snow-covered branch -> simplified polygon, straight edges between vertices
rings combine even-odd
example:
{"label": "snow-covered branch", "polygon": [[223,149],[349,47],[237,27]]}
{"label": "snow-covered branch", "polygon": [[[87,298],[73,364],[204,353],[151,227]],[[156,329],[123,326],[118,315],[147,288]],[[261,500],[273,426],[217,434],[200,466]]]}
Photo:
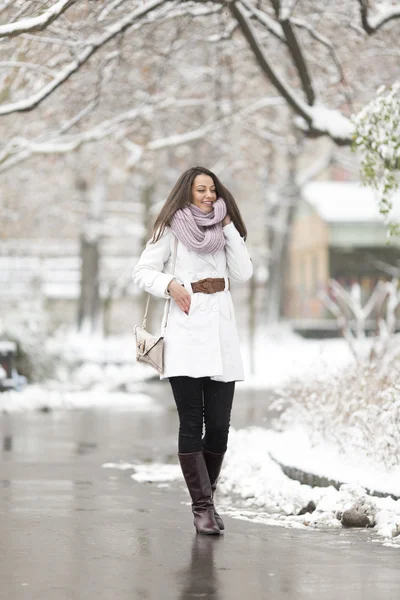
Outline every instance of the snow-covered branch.
{"label": "snow-covered branch", "polygon": [[[68,136],[60,134],[51,136],[48,140],[42,141],[29,140],[20,137],[12,139],[0,153],[0,173],[33,155],[58,154],[62,154],[74,151],[80,148],[83,144],[98,141],[110,136],[118,134],[122,137],[124,131],[121,126],[125,123],[128,123],[142,115],[146,114],[150,115],[155,108],[151,104],[126,112],[104,122],[93,128],[76,135]],[[160,107],[165,107],[165,103],[161,103]]]}
{"label": "snow-covered branch", "polygon": [[242,32],[255,56],[258,63],[271,82],[292,108],[308,123],[310,123],[310,117],[307,106],[294,92],[277,72],[272,65],[272,61],[269,60],[259,41],[256,32],[250,22],[242,5],[234,2],[229,5],[232,14],[237,21]]}
{"label": "snow-covered branch", "polygon": [[36,71],[43,74],[47,76],[54,77],[56,72],[48,68],[34,63],[30,63],[23,61],[7,60],[9,61],[0,61],[0,68],[22,68]]}
{"label": "snow-covered branch", "polygon": [[[70,122],[62,126],[58,132],[53,132],[47,139],[31,140],[20,137],[12,138],[0,153],[0,173],[4,172],[35,155],[64,154],[76,151],[85,144],[96,142],[112,136],[120,142],[131,155],[128,161],[128,167],[137,164],[146,151],[156,151],[164,148],[178,146],[198,140],[219,128],[234,121],[242,121],[252,114],[270,106],[279,105],[283,100],[279,97],[272,97],[261,99],[239,110],[226,114],[220,119],[212,121],[198,128],[182,133],[153,140],[146,144],[140,145],[133,142],[127,137],[128,133],[125,126],[140,117],[151,119],[155,111],[165,111],[170,107],[179,108],[202,106],[205,101],[198,99],[186,99],[176,100],[172,98],[161,99],[156,97],[145,101],[142,106],[123,113],[105,121],[90,129],[74,135],[65,135],[65,131],[80,118],[81,113]],[[85,114],[92,108],[94,100],[81,112]]]}
{"label": "snow-covered branch", "polygon": [[[367,319],[375,315],[377,335],[372,339],[367,359],[372,360],[383,357],[387,352],[396,326],[396,311],[400,301],[400,293],[398,289],[398,279],[388,282],[378,282],[369,298],[363,306],[361,298],[361,289],[358,283],[352,285],[349,292],[335,280],[330,278],[329,285],[332,296],[325,291],[319,293],[320,300],[335,317],[339,328],[343,336],[346,340],[356,360],[360,360],[365,357],[365,348]],[[386,315],[383,314],[383,308],[386,304]]]}
{"label": "snow-covered branch", "polygon": [[354,127],[350,120],[339,111],[319,105],[310,106],[298,97],[296,93],[278,72],[259,42],[256,32],[251,24],[241,3],[237,2],[229,5],[232,14],[239,24],[240,28],[250,47],[260,67],[274,86],[301,119],[298,124],[311,136],[316,137],[323,135],[327,135],[340,145],[347,145],[351,143]]}
{"label": "snow-covered branch", "polygon": [[[241,2],[248,12],[251,18],[256,20],[278,39],[285,44],[289,43],[281,24],[275,21],[268,15],[252,4],[250,0],[241,0]],[[334,62],[338,69],[340,77],[340,82],[344,81],[344,76],[343,69],[336,51],[331,41],[326,37],[312,27],[311,24],[301,19],[295,18],[290,18],[290,23],[301,29],[306,29],[310,35],[312,37],[324,46],[328,48]],[[286,11],[280,13],[284,15],[290,14]]]}
{"label": "snow-covered branch", "polygon": [[251,114],[263,108],[279,103],[279,98],[267,98],[260,101],[255,102],[241,110],[229,112],[218,119],[208,123],[197,129],[180,134],[169,136],[158,140],[154,140],[145,146],[145,150],[158,150],[173,146],[185,144],[202,138],[208,134],[227,124],[237,121],[241,121]]}
{"label": "snow-covered branch", "polygon": [[368,261],[376,268],[389,275],[393,278],[400,279],[400,266],[395,266],[379,259],[377,259],[372,255],[368,255]]}
{"label": "snow-covered branch", "polygon": [[32,34],[26,33],[28,34],[22,34],[18,37],[21,39],[33,41],[36,43],[40,43],[61,46],[65,46],[75,48],[83,47],[87,45],[87,40],[79,40],[81,41],[65,39],[59,37],[47,35],[40,35]]}
{"label": "snow-covered branch", "polygon": [[278,39],[283,42],[285,42],[285,37],[280,24],[275,21],[267,14],[252,4],[250,0],[241,0],[241,4],[245,7],[249,14],[251,18],[255,19],[261,24],[273,35]]}
{"label": "snow-covered branch", "polygon": [[[96,142],[112,136],[119,140],[123,140],[123,144],[130,153],[135,156],[135,163],[139,160],[145,150],[155,150],[166,147],[182,144],[202,137],[211,131],[215,127],[215,123],[178,136],[156,140],[143,147],[126,138],[127,133],[125,125],[141,117],[151,119],[155,111],[164,111],[172,107],[191,108],[205,104],[202,99],[188,99],[176,100],[172,98],[165,99],[154,97],[145,101],[141,107],[122,113],[110,119],[104,121],[96,126],[81,133],[72,135],[64,135],[68,129],[91,110],[96,102],[96,98],[90,103],[73,119],[62,126],[58,131],[54,132],[45,139],[30,140],[20,137],[16,137],[10,140],[0,153],[0,173],[5,171],[34,155],[63,154],[76,151],[85,144]],[[254,111],[271,104],[273,99],[266,99],[262,102],[254,103]],[[246,114],[253,108],[246,106]]]}
{"label": "snow-covered branch", "polygon": [[372,35],[388,22],[394,19],[400,19],[400,6],[395,7],[385,8],[381,7],[374,16],[370,16],[370,0],[359,0],[362,26],[368,35]]}
{"label": "snow-covered branch", "polygon": [[210,35],[207,39],[208,42],[212,43],[216,43],[218,42],[232,39],[233,35],[238,28],[238,24],[236,23],[232,23],[227,26],[227,28],[220,34],[216,34]]}
{"label": "snow-covered branch", "polygon": [[117,36],[132,27],[135,22],[165,3],[169,0],[152,0],[145,5],[133,11],[126,16],[107,28],[105,33],[92,39],[88,44],[67,66],[63,68],[55,78],[50,82],[28,98],[13,103],[0,105],[0,116],[17,112],[22,112],[31,111],[56,90],[61,85],[65,82],[75,73],[100,49]]}
{"label": "snow-covered branch", "polygon": [[41,31],[47,27],[70,7],[78,1],[76,0],[59,0],[54,5],[43,12],[40,16],[22,19],[18,21],[0,26],[0,37],[11,37],[23,33]]}

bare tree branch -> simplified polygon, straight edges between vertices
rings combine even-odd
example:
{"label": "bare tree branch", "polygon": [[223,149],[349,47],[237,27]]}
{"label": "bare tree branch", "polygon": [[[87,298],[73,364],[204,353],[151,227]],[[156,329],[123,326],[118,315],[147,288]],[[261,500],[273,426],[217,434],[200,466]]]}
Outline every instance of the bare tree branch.
{"label": "bare tree branch", "polygon": [[58,0],[53,6],[45,11],[38,17],[27,18],[4,25],[0,25],[0,37],[10,37],[18,35],[22,33],[40,31],[44,29],[62,14],[70,7],[78,1],[76,0]]}
{"label": "bare tree branch", "polygon": [[287,44],[291,56],[295,65],[301,81],[303,89],[307,99],[308,104],[311,106],[315,103],[315,93],[313,87],[309,70],[306,62],[299,42],[292,26],[290,19],[290,13],[286,10],[281,11],[281,4],[280,0],[271,0],[277,16],[281,25]]}
{"label": "bare tree branch", "polygon": [[392,265],[374,257],[375,256],[367,253],[367,259],[370,264],[374,266],[378,269],[394,278],[400,278],[400,261],[398,266]]}
{"label": "bare tree branch", "polygon": [[298,19],[292,19],[292,23],[296,25],[296,27],[302,28],[307,30],[311,37],[318,41],[328,49],[334,62],[338,69],[340,77],[340,82],[345,84],[345,77],[343,69],[335,48],[331,41],[327,38],[318,32],[308,23],[302,20]]}
{"label": "bare tree branch", "polygon": [[332,164],[333,158],[333,149],[331,146],[326,153],[320,155],[311,163],[309,167],[300,172],[297,177],[296,180],[297,185],[301,188],[321,174],[325,170]]}

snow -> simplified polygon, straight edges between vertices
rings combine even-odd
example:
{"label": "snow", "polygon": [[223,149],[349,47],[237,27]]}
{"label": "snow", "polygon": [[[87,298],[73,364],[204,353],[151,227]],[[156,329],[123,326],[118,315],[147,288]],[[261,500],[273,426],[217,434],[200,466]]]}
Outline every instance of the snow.
{"label": "snow", "polygon": [[345,140],[351,139],[354,132],[354,126],[348,118],[343,115],[340,111],[334,109],[330,109],[321,105],[315,105],[309,109],[312,116],[312,126],[317,130],[327,132],[329,136],[334,139]]}
{"label": "snow", "polygon": [[[60,361],[53,378],[38,385],[28,385],[20,391],[0,394],[0,410],[12,411],[33,410],[44,408],[60,409],[117,406],[133,410],[158,410],[153,400],[140,392],[147,379],[158,379],[158,375],[146,365],[135,362],[135,339],[130,335],[105,338],[72,333],[65,336],[48,339],[47,350]],[[256,338],[256,374],[249,374],[248,357],[249,351],[245,343],[242,351],[246,373],[245,382],[240,382],[241,389],[267,389],[283,385],[294,378],[313,379],[319,372],[335,373],[352,362],[351,354],[344,340],[305,340],[284,327],[260,329]]]}
{"label": "snow", "polygon": [[358,485],[368,489],[372,492],[378,492],[400,496],[400,467],[388,470],[380,463],[358,451],[353,447],[346,448],[345,452],[340,452],[338,447],[332,443],[321,442],[317,445],[311,443],[309,438],[305,432],[300,430],[289,430],[284,432],[269,431],[266,440],[269,454],[281,464],[290,466],[315,475],[340,482]]}
{"label": "snow", "polygon": [[0,341],[0,353],[15,352],[16,352],[17,348],[17,346],[15,342],[9,341]]}
{"label": "snow", "polygon": [[59,0],[59,1],[42,13],[40,16],[36,17],[26,18],[18,21],[0,26],[0,37],[14,35],[25,32],[32,31],[36,31],[44,28],[49,23],[64,12],[68,6],[72,4],[70,0]]}
{"label": "snow", "polygon": [[[374,452],[369,457],[355,441],[341,446],[316,435],[311,441],[305,429],[289,427],[283,433],[258,427],[231,431],[228,450],[221,475],[219,489],[221,500],[218,505],[224,513],[236,517],[292,527],[313,528],[342,528],[338,515],[354,505],[368,515],[374,531],[385,544],[400,546],[400,501],[370,496],[365,489],[400,495],[400,467],[384,468]],[[0,394],[0,411],[10,412],[46,409],[110,409],[127,411],[161,412],[166,409],[143,391],[143,380],[154,375],[152,370],[134,362],[134,336],[107,339],[70,335],[63,342],[62,362],[55,379],[40,385],[30,385],[20,392],[11,391]],[[339,373],[353,361],[344,340],[306,340],[282,327],[259,330],[256,339],[256,373],[245,380],[240,386],[267,388],[290,385],[290,378],[297,377],[303,385],[318,385],[318,376]],[[178,464],[138,464],[123,462],[103,464],[104,468],[132,470],[131,478],[138,483],[151,482],[161,487],[183,479]],[[344,483],[339,491],[331,487],[310,487],[288,478],[280,468],[279,463]],[[299,514],[312,500],[317,509],[311,513]],[[56,350],[62,343],[61,339],[52,341]],[[316,404],[316,412],[322,410],[320,402]],[[244,348],[244,355],[248,356],[248,349]]]}
{"label": "snow", "polygon": [[[46,348],[53,371],[53,376],[39,384],[30,384],[18,391],[0,392],[0,412],[15,412],[29,410],[53,409],[57,410],[95,408],[108,408],[119,410],[158,412],[164,410],[157,402],[143,391],[143,382],[155,376],[153,371],[144,365],[135,362],[135,341],[133,336],[118,336],[107,338],[92,335],[88,336],[71,332],[67,334],[60,334],[46,341]],[[41,342],[32,340],[35,349]]]}
{"label": "snow", "polygon": [[322,372],[329,374],[336,373],[345,367],[353,363],[353,358],[347,343],[342,339],[327,339],[323,340],[311,339],[305,339],[291,331],[289,326],[281,325],[275,327],[259,328],[255,337],[255,373],[250,373],[249,362],[250,351],[247,338],[241,347],[245,370],[245,380],[239,384],[241,388],[264,389],[283,385],[293,379],[312,379]]}
{"label": "snow", "polygon": [[[223,514],[267,524],[314,529],[341,528],[340,515],[346,510],[355,507],[368,516],[372,530],[387,545],[400,548],[400,501],[396,501],[391,498],[380,498],[369,495],[359,481],[362,477],[358,476],[341,486],[340,491],[332,487],[309,487],[287,477],[273,458],[273,454],[288,457],[284,447],[291,447],[290,458],[297,459],[297,463],[307,470],[310,466],[314,467],[317,460],[322,467],[330,457],[325,452],[316,457],[320,449],[309,457],[307,445],[302,442],[298,445],[299,437],[293,436],[289,442],[290,433],[282,435],[262,428],[251,428],[239,430],[231,430],[229,445],[221,473],[218,489],[218,509]],[[179,465],[154,463],[150,464],[106,463],[103,468],[131,468],[135,471],[131,476],[137,483],[156,483],[178,481],[183,481]],[[300,516],[298,513],[307,506],[312,501],[317,508]],[[375,472],[376,481],[382,481],[382,474]],[[357,470],[354,462],[352,475],[357,475]],[[362,469],[362,473],[367,473],[367,469]],[[374,477],[372,471],[367,475]],[[338,456],[336,466],[339,467]]]}
{"label": "snow", "polygon": [[138,465],[134,465],[135,473],[131,475],[131,478],[138,482],[170,482],[181,478],[181,470],[179,465],[171,465],[167,464],[153,463],[154,464]]}
{"label": "snow", "polygon": [[[378,201],[374,192],[371,188],[363,187],[358,182],[349,182],[317,181],[304,186],[302,194],[304,199],[313,207],[322,219],[328,223],[382,223],[382,217],[379,212]],[[400,218],[400,195],[394,196],[394,209],[393,216]]]}
{"label": "snow", "polygon": [[376,15],[369,18],[369,24],[373,29],[377,29],[381,26],[388,20],[400,17],[400,7],[395,7],[387,2],[382,2],[376,4]]}
{"label": "snow", "polygon": [[[280,325],[275,327],[259,328],[255,337],[256,351],[256,367],[254,375],[249,372],[249,343],[244,335],[241,347],[246,374],[244,382],[240,382],[241,388],[268,388],[283,384],[293,378],[311,378],[322,371],[333,374],[354,361],[346,342],[342,339],[308,340],[292,332],[289,326]],[[71,333],[67,336],[49,341],[49,349],[56,354],[62,352],[63,360],[86,364],[85,369],[96,371],[101,380],[111,382],[116,378],[126,378],[139,382],[158,375],[151,368],[144,364],[135,362],[135,340],[133,335],[113,336],[106,338]],[[106,372],[102,365],[108,365]],[[81,376],[78,372],[76,378]]]}
{"label": "snow", "polygon": [[[381,471],[366,468],[365,464],[359,467],[361,473],[357,474],[357,457],[353,457],[353,470],[347,472],[349,481],[341,486],[340,490],[330,487],[311,487],[290,479],[283,473],[272,457],[286,452],[285,457],[302,466],[306,472],[312,472],[312,468],[318,460],[325,476],[329,472],[333,451],[329,456],[324,449],[315,448],[311,455],[307,454],[309,449],[304,441],[299,444],[299,438],[287,433],[281,434],[260,428],[253,428],[237,431],[231,430],[229,448],[221,475],[220,489],[222,493],[239,496],[244,503],[245,508],[259,508],[270,517],[272,513],[282,524],[299,523],[308,527],[342,527],[336,516],[351,507],[357,507],[367,514],[376,534],[400,548],[400,540],[396,540],[400,532],[400,501],[396,501],[391,498],[380,498],[368,495],[365,489],[358,481],[376,483],[375,489],[385,480]],[[315,502],[316,508],[314,512],[303,515],[295,514],[311,501]],[[336,456],[336,465],[339,469],[339,456]],[[396,476],[394,472],[392,482],[396,483]]]}

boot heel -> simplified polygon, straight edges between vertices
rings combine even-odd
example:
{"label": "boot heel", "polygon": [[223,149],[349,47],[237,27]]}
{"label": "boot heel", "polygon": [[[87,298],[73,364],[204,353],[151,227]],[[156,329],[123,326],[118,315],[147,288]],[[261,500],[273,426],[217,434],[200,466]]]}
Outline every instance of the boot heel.
{"label": "boot heel", "polygon": [[[213,498],[216,490],[217,484],[221,469],[225,454],[224,452],[219,454],[211,452],[203,448],[203,452],[206,465],[211,485],[212,493]],[[217,525],[222,532],[225,529],[223,521],[221,517],[218,513],[214,507],[214,515]]]}

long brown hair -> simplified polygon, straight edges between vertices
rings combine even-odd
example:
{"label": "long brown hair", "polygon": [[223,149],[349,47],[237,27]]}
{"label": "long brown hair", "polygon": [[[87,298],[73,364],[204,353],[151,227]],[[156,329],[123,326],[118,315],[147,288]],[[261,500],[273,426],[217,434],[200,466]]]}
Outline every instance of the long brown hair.
{"label": "long brown hair", "polygon": [[180,176],[169,195],[164,205],[156,219],[153,228],[153,236],[151,241],[154,243],[162,236],[166,226],[168,226],[173,215],[177,210],[183,208],[192,202],[192,187],[195,177],[200,174],[204,174],[210,176],[213,180],[215,185],[217,198],[223,198],[226,204],[228,213],[237,230],[245,240],[247,237],[247,230],[237,205],[232,195],[214,173],[203,167],[197,166],[189,169]]}

